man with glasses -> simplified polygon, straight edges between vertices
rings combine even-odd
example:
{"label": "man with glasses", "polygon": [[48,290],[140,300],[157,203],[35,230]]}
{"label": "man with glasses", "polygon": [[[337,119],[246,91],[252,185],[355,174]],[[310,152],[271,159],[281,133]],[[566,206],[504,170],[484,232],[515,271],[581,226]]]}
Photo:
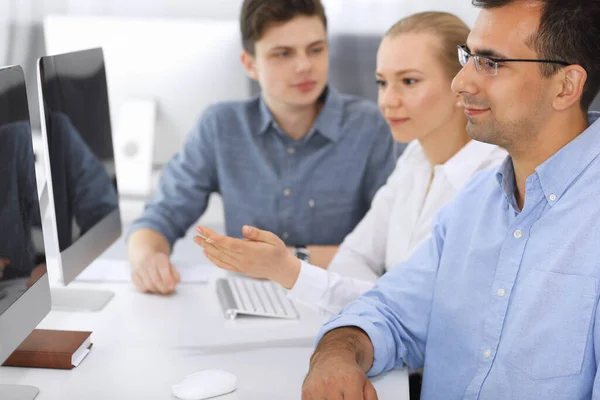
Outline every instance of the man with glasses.
{"label": "man with glasses", "polygon": [[409,261],[385,274],[375,287],[324,326],[303,387],[303,399],[377,399],[376,393],[365,375],[373,376],[395,367],[424,368],[422,399],[569,399],[600,398],[600,310],[598,306],[600,286],[600,126],[597,113],[586,113],[600,86],[600,2],[596,0],[563,1],[559,0],[474,0],[474,4],[482,8],[466,46],[458,48],[463,68],[453,81],[453,89],[459,95],[468,117],[468,132],[474,139],[502,146],[511,154],[497,171],[481,172],[435,219],[432,238],[421,247]]}

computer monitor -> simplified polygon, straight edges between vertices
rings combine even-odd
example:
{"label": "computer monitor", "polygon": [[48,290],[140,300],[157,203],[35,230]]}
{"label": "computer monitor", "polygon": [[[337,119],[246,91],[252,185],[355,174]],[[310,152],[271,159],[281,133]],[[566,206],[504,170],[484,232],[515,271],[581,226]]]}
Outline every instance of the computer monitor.
{"label": "computer monitor", "polygon": [[242,48],[238,20],[214,20],[150,19],[82,16],[49,16],[44,19],[44,32],[47,52],[51,54],[67,52],[101,46],[104,51],[114,127],[116,154],[120,170],[118,174],[121,194],[146,197],[151,193],[151,166],[164,164],[180,149],[205,107],[218,101],[245,100],[251,96],[250,82],[239,60]]}
{"label": "computer monitor", "polygon": [[[35,172],[33,147],[24,74],[21,67],[14,66],[0,69],[0,319],[0,363],[4,362],[8,357],[50,311],[50,297],[49,282],[43,261],[44,247],[35,248],[32,237],[32,227],[41,223]],[[38,389],[28,386],[0,385],[0,399],[31,399],[37,395]]]}
{"label": "computer monitor", "polygon": [[[102,49],[87,50],[39,58],[38,67],[40,111],[43,142],[46,150],[44,159],[48,185],[49,223],[46,230],[53,239],[53,247],[58,247],[58,254],[48,263],[55,262],[57,268],[51,268],[50,272],[58,270],[60,283],[67,285],[116,240],[122,233],[107,87]],[[100,310],[113,294],[106,291],[79,291],[52,288],[52,304],[56,308]]]}

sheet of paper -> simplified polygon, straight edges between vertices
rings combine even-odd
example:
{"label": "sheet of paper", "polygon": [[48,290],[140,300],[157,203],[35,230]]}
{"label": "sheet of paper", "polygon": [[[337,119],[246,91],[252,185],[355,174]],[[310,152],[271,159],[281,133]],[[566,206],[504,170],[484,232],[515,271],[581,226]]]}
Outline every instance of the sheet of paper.
{"label": "sheet of paper", "polygon": [[[97,259],[84,270],[76,279],[79,281],[93,281],[116,282],[131,282],[131,268],[128,262],[123,260],[119,260]],[[181,282],[194,283],[203,283],[208,282],[213,267],[207,260],[201,260],[198,262],[191,261],[173,260],[172,263],[179,272],[181,276]]]}
{"label": "sheet of paper", "polygon": [[72,356],[72,365],[73,367],[77,367],[89,353],[90,351],[91,343],[91,339],[88,335],[88,338],[84,341],[80,347]]}
{"label": "sheet of paper", "polygon": [[88,349],[86,349],[79,354],[77,354],[77,358],[73,358],[72,361],[72,363],[73,367],[77,367],[89,353],[91,351]]}

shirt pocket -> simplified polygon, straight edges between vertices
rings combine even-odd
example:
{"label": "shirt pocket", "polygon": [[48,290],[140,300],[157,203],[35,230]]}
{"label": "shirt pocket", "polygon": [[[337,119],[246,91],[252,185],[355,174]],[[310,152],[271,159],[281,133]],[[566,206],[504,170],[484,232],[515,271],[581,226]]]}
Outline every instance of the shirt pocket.
{"label": "shirt pocket", "polygon": [[592,315],[596,300],[596,279],[588,276],[565,274],[532,269],[522,284],[521,293],[523,297],[522,301],[517,300],[511,312],[515,312],[515,324],[517,328],[514,341],[508,355],[508,360],[533,380],[554,378],[578,374],[581,370],[589,333]]}
{"label": "shirt pocket", "polygon": [[232,192],[222,195],[224,206],[225,221],[227,234],[236,237],[241,237],[241,230],[243,225],[249,225],[276,233],[279,225],[275,205],[275,190],[268,188],[268,189],[259,191],[257,190],[245,193],[237,192]]}
{"label": "shirt pocket", "polygon": [[346,193],[321,191],[313,196],[307,201],[310,209],[311,229],[311,236],[313,244],[325,244],[338,245],[342,242],[346,235],[352,231],[362,216],[360,203],[352,194]]}

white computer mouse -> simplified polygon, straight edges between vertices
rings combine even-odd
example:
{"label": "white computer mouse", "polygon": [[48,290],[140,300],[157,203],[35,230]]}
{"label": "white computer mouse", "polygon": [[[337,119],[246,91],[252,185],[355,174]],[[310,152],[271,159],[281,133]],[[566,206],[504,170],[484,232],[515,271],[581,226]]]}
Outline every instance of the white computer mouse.
{"label": "white computer mouse", "polygon": [[236,390],[237,382],[237,377],[232,373],[221,370],[205,370],[186,376],[183,380],[172,387],[172,393],[178,398],[184,400],[202,400],[229,393]]}

